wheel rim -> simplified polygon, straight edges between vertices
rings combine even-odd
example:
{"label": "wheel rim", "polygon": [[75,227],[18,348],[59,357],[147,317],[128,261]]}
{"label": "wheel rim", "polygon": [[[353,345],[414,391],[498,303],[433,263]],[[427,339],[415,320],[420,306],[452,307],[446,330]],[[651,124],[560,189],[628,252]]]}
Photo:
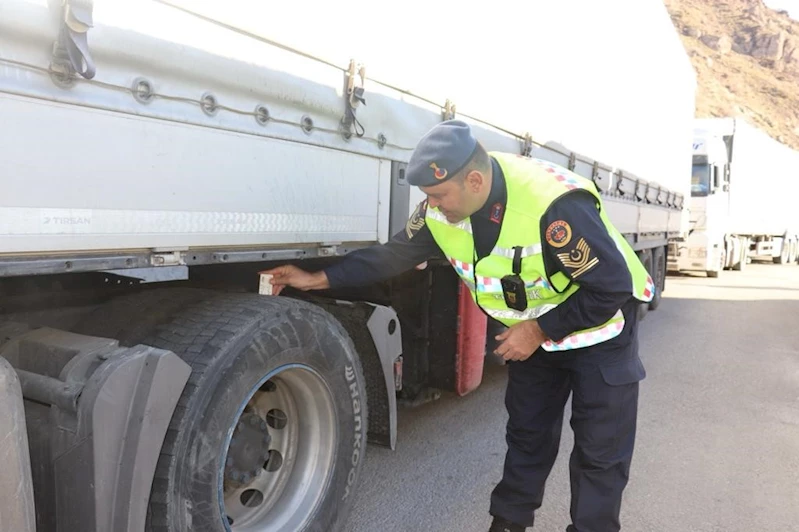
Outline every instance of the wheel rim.
{"label": "wheel rim", "polygon": [[229,428],[220,471],[219,495],[223,516],[227,518],[226,529],[235,532],[276,532],[282,530],[300,530],[309,522],[325,493],[333,467],[338,438],[336,415],[331,391],[318,373],[305,365],[293,365],[280,368],[263,378],[240,406],[236,422]]}

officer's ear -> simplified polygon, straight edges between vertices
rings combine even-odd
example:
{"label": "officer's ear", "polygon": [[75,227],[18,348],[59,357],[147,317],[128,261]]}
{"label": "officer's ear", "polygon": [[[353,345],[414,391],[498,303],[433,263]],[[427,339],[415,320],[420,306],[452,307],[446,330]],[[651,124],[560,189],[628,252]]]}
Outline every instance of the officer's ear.
{"label": "officer's ear", "polygon": [[471,170],[466,176],[464,182],[467,189],[474,193],[478,193],[483,190],[487,183],[486,177],[478,170]]}

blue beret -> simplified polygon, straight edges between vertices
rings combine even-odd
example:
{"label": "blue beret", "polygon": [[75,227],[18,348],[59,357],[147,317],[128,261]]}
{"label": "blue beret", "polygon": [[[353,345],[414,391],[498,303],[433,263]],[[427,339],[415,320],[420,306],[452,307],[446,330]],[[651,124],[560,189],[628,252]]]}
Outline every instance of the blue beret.
{"label": "blue beret", "polygon": [[446,181],[455,175],[466,166],[473,156],[478,143],[468,124],[459,120],[450,120],[441,123],[432,128],[419,142],[411,156],[406,172],[408,182],[414,186],[433,186]]}

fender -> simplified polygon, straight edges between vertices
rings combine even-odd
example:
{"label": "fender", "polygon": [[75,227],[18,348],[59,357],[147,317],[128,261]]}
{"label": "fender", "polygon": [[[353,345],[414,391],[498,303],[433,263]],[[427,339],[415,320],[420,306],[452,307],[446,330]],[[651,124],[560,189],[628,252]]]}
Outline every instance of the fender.
{"label": "fender", "polygon": [[12,530],[16,532],[35,532],[36,527],[33,488],[26,423],[20,381],[15,371],[5,358],[0,357],[0,423],[0,431],[4,436],[0,442],[0,454],[3,458],[3,468],[0,477],[0,508],[2,512],[2,525],[4,530]]}
{"label": "fender", "polygon": [[399,317],[392,308],[371,303],[342,301],[327,302],[320,300],[312,300],[316,304],[323,307],[335,317],[347,331],[355,345],[360,358],[366,382],[369,413],[368,426],[368,442],[395,449],[397,436],[397,385],[395,379],[395,363],[399,362],[402,351],[402,340]]}
{"label": "fender", "polygon": [[25,398],[35,400],[40,408],[32,408],[27,413],[33,421],[31,452],[34,469],[34,486],[49,497],[37,498],[36,505],[39,520],[52,519],[58,532],[77,530],[112,530],[120,532],[137,532],[144,529],[150,491],[158,459],[172,414],[192,369],[172,352],[141,345],[128,348],[119,347],[118,341],[75,334],[42,327],[22,334],[3,344],[0,353],[17,369]]}

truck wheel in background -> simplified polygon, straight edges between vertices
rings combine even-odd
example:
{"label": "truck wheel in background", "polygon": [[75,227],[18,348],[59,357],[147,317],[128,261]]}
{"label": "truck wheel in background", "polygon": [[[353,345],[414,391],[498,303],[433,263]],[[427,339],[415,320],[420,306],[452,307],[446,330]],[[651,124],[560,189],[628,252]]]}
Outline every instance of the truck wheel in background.
{"label": "truck wheel in background", "polygon": [[[651,250],[648,249],[637,252],[639,258],[647,271],[654,280],[653,267],[653,258]],[[639,305],[638,316],[638,320],[641,321],[646,317],[651,303],[642,303]]]}
{"label": "truck wheel in background", "polygon": [[773,262],[776,264],[787,264],[791,253],[791,247],[792,243],[787,240],[783,240],[781,244],[780,255],[777,257],[773,257]]}
{"label": "truck wheel in background", "polygon": [[706,273],[708,278],[718,278],[721,270],[722,271],[726,262],[726,249],[722,248],[719,259],[717,267],[719,269],[713,270],[708,270]]}
{"label": "truck wheel in background", "polygon": [[739,248],[738,250],[739,242],[734,238],[729,236],[725,236],[723,245],[725,251],[723,260],[721,262],[721,272],[732,268],[739,253]]}
{"label": "truck wheel in background", "polygon": [[[192,366],[192,373],[173,415],[161,452],[149,501],[147,532],[175,532],[188,530],[273,532],[282,531],[340,531],[349,513],[366,446],[367,419],[365,383],[357,353],[347,333],[331,315],[316,306],[283,297],[220,293],[202,290],[203,296],[154,325],[148,333],[136,325],[136,315],[127,314],[135,336],[120,330],[127,343],[141,343],[171,350]],[[134,309],[145,310],[134,302],[139,298],[164,299],[145,293],[126,298]]]}
{"label": "truck wheel in background", "polygon": [[654,248],[653,255],[653,271],[651,274],[656,287],[655,295],[649,305],[649,310],[655,310],[659,307],[665,286],[666,270],[667,266],[666,261],[666,253],[664,247]]}
{"label": "truck wheel in background", "polygon": [[749,241],[747,238],[740,238],[739,240],[740,246],[738,258],[732,267],[732,270],[737,271],[743,271],[746,266],[748,257]]}

